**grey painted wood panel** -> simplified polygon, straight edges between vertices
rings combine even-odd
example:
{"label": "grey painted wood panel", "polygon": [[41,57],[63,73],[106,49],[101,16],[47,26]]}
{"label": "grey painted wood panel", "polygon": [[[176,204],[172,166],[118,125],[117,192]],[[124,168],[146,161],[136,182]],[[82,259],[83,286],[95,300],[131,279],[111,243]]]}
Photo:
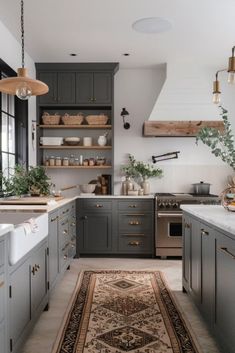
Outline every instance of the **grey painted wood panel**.
{"label": "grey painted wood panel", "polygon": [[59,257],[58,253],[59,249],[58,238],[58,211],[51,213],[49,217],[49,232],[48,236],[49,256],[49,286],[51,290],[56,282],[59,272]]}
{"label": "grey painted wood panel", "polygon": [[76,103],[79,104],[92,104],[93,102],[93,74],[92,72],[88,72],[86,73],[77,73],[76,76]]}
{"label": "grey painted wood panel", "polygon": [[39,95],[39,100],[40,104],[53,104],[57,103],[57,96],[58,92],[57,87],[57,73],[55,72],[40,72],[39,75],[39,79],[43,82],[47,84],[49,88],[49,92],[47,94],[40,96]]}
{"label": "grey painted wood panel", "polygon": [[94,77],[93,86],[94,90],[93,95],[93,102],[96,104],[111,104],[112,102],[112,77],[110,73],[94,73]]}
{"label": "grey painted wood panel", "polygon": [[76,73],[60,72],[58,74],[58,91],[57,102],[60,104],[74,104],[75,102],[75,81]]}

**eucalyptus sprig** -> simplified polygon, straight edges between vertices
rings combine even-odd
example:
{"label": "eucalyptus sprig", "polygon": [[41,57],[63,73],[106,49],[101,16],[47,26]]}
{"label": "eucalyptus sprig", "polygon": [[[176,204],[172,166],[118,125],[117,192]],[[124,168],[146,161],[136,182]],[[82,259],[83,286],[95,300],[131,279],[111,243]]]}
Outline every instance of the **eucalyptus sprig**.
{"label": "eucalyptus sprig", "polygon": [[222,132],[214,128],[206,127],[202,128],[199,132],[196,138],[196,143],[197,145],[199,140],[200,140],[209,147],[211,148],[211,152],[217,157],[219,157],[226,163],[235,170],[235,150],[234,137],[230,123],[227,115],[228,111],[221,106],[220,105],[221,110],[221,114],[224,124],[224,131]]}
{"label": "eucalyptus sprig", "polygon": [[128,158],[129,162],[127,166],[122,167],[122,170],[127,176],[132,177],[152,178],[153,177],[161,177],[163,173],[162,169],[158,168],[156,168],[148,163],[136,160],[133,155],[129,154]]}

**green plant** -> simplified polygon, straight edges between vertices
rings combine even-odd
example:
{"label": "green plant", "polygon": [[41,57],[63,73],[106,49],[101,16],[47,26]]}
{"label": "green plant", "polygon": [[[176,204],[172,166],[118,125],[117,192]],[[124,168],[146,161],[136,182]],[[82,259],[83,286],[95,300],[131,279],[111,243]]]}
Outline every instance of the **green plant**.
{"label": "green plant", "polygon": [[2,188],[2,192],[4,196],[15,196],[19,197],[25,194],[32,193],[30,194],[49,195],[50,191],[51,182],[50,184],[50,178],[46,175],[45,170],[42,166],[30,167],[28,171],[25,166],[16,164],[14,168],[9,168],[9,177],[5,176],[2,172],[0,176]]}
{"label": "green plant", "polygon": [[129,162],[127,166],[122,167],[122,171],[126,174],[126,176],[135,178],[136,177],[148,178],[157,177],[161,177],[163,173],[162,169],[158,168],[156,168],[148,163],[143,162],[139,161],[136,160],[133,155],[129,154],[128,158]]}
{"label": "green plant", "polygon": [[28,184],[28,189],[31,194],[49,195],[51,185],[50,178],[46,175],[45,168],[41,166],[38,166],[34,167],[30,166],[28,172],[27,176]]}
{"label": "green plant", "polygon": [[235,153],[234,136],[232,131],[230,122],[228,121],[227,110],[220,106],[222,112],[221,113],[222,118],[224,122],[224,130],[225,131],[221,132],[214,128],[206,127],[201,129],[198,134],[196,138],[196,144],[200,140],[209,147],[211,148],[211,152],[217,157],[219,157],[226,163],[235,170]]}

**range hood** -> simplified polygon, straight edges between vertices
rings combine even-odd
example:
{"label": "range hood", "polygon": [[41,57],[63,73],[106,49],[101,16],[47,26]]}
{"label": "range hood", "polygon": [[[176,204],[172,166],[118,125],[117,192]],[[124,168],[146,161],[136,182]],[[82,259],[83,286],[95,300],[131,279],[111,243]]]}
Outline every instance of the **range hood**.
{"label": "range hood", "polygon": [[213,78],[213,72],[203,67],[195,67],[191,64],[173,62],[166,65],[166,79],[148,120],[144,122],[143,135],[147,137],[166,136],[196,136],[199,130],[203,127],[208,126],[223,130],[224,125],[220,116],[220,112],[218,108],[212,101],[211,85]]}

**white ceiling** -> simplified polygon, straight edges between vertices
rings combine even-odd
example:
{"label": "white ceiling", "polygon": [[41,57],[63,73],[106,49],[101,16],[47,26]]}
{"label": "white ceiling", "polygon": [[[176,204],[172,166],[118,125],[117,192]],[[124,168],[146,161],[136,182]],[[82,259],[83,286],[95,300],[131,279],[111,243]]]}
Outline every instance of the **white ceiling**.
{"label": "white ceiling", "polygon": [[[232,46],[235,45],[235,0],[230,0],[25,0],[25,49],[35,62],[120,62],[121,67],[125,68],[136,67],[151,67],[161,63],[176,60],[193,60],[195,64],[200,63],[216,68],[227,66],[227,59],[230,55]],[[20,0],[0,0],[0,19],[19,41],[20,39]],[[168,18],[173,25],[173,30],[160,34],[145,34],[134,32],[131,26],[134,21],[144,17],[156,17]],[[78,57],[72,58],[68,53],[78,53]],[[130,56],[125,58],[122,54],[129,51]]]}

